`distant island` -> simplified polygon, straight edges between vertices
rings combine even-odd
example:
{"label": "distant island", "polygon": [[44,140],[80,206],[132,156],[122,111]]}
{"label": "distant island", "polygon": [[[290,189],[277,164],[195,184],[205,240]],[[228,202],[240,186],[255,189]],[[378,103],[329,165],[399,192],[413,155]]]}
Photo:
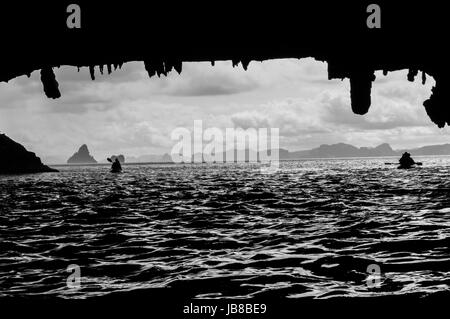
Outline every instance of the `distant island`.
{"label": "distant island", "polygon": [[172,162],[171,156],[166,153],[162,155],[151,155],[131,156],[127,157],[127,162],[130,163],[139,163],[156,162],[161,163]]}
{"label": "distant island", "polygon": [[[340,158],[363,157],[377,157],[396,156],[400,157],[402,153],[407,151],[413,155],[426,155],[430,156],[437,155],[450,155],[450,144],[432,145],[415,148],[394,150],[387,142],[374,147],[357,147],[350,144],[342,143],[336,144],[323,144],[313,149],[297,151],[291,151],[284,149],[279,149],[279,156],[280,160],[290,160],[316,158]],[[136,157],[128,157],[128,163],[157,162],[172,162],[170,154],[161,155],[147,155]],[[250,158],[260,158],[256,151],[247,149],[245,151],[245,161],[249,161]],[[202,159],[201,154],[196,154],[192,156],[192,160],[196,157]],[[237,157],[237,151],[235,150],[235,160]],[[221,155],[225,158],[225,153]]]}
{"label": "distant island", "polygon": [[389,144],[385,143],[379,145],[375,147],[356,147],[352,145],[343,143],[336,144],[323,144],[316,148],[308,150],[290,152],[289,150],[280,149],[280,159],[291,159],[314,158],[331,158],[368,157],[401,156],[402,153],[407,151],[414,155],[450,155],[450,144],[446,144],[425,146],[417,148],[407,149],[393,150]]}
{"label": "distant island", "polygon": [[[387,156],[400,157],[402,153],[408,151],[414,156],[450,155],[450,144],[430,145],[416,148],[402,149],[398,149],[394,150],[387,142],[374,147],[357,147],[350,144],[341,143],[335,144],[323,144],[318,147],[306,150],[294,151],[290,151],[286,149],[279,149],[279,160],[313,159],[311,158],[339,158],[362,157],[385,157]],[[172,163],[172,159],[170,154],[166,153],[161,155],[151,154],[136,156],[114,155],[110,156],[113,160],[117,157],[121,163],[131,163]],[[98,162],[90,155],[87,145],[82,145],[78,151],[68,161],[69,164],[89,164]],[[249,161],[249,158],[260,158],[256,151],[245,149],[245,161]],[[62,163],[58,157],[44,157],[46,162],[56,164]],[[107,163],[106,158],[102,163]],[[201,154],[197,154],[194,156],[201,156]],[[235,151],[235,159],[236,155],[237,151]]]}
{"label": "distant island", "polygon": [[76,153],[73,154],[67,161],[68,164],[93,164],[97,163],[93,156],[90,155],[88,148],[86,144],[83,144]]}

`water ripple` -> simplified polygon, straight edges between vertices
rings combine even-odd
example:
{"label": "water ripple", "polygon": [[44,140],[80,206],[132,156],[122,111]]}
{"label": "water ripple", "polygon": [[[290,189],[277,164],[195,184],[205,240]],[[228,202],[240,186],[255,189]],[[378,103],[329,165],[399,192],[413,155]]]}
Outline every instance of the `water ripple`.
{"label": "water ripple", "polygon": [[[330,298],[342,296],[374,296],[386,294],[431,294],[449,289],[450,279],[450,201],[449,158],[424,159],[425,167],[415,170],[398,170],[385,166],[383,159],[305,161],[282,163],[280,171],[271,175],[260,174],[257,165],[247,164],[219,165],[126,165],[124,174],[109,174],[106,167],[62,167],[61,173],[0,177],[0,296],[24,296],[45,295],[65,297],[90,297],[140,288],[167,287],[188,289],[193,296],[211,298],[265,296],[296,298]],[[82,288],[71,292],[66,287],[66,266],[77,263],[82,268]],[[383,273],[381,287],[374,289],[366,286],[367,268],[371,264],[379,264]]]}

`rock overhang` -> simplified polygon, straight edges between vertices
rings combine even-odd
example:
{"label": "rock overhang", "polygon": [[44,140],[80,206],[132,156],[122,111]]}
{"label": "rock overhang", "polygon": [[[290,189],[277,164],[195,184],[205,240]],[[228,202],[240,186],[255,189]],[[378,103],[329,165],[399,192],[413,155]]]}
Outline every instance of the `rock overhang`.
{"label": "rock overhang", "polygon": [[[423,104],[430,119],[440,128],[450,124],[450,109],[447,105],[449,86],[448,79],[448,51],[445,41],[445,12],[440,5],[418,6],[378,1],[382,11],[382,29],[368,29],[365,23],[367,1],[342,3],[322,1],[316,2],[304,2],[296,11],[282,1],[272,6],[261,6],[255,15],[255,7],[250,4],[241,5],[234,10],[232,4],[222,7],[220,1],[211,5],[206,12],[197,11],[203,4],[185,4],[179,7],[161,4],[135,4],[129,8],[107,7],[102,1],[96,4],[80,3],[84,23],[80,30],[68,30],[65,26],[65,0],[57,5],[41,5],[32,8],[34,13],[25,13],[28,24],[19,29],[17,35],[8,34],[5,38],[3,50],[4,56],[0,62],[0,81],[8,81],[20,75],[30,75],[33,71],[40,70],[44,94],[50,98],[58,98],[65,93],[60,91],[53,69],[62,65],[88,68],[93,81],[97,72],[105,72],[114,76],[114,70],[128,62],[142,61],[149,76],[164,76],[173,70],[181,74],[183,62],[231,60],[234,66],[241,66],[246,69],[251,61],[288,58],[311,58],[328,63],[328,79],[350,79],[351,106],[354,113],[363,115],[369,111],[371,100],[371,90],[376,71],[387,72],[408,69],[407,80],[412,81],[420,77],[423,83],[428,75],[433,77],[436,83],[429,98]],[[22,11],[12,8],[9,20]],[[171,21],[173,29],[166,27]],[[149,11],[158,13],[154,15],[148,15]],[[216,15],[220,7],[222,15]]]}

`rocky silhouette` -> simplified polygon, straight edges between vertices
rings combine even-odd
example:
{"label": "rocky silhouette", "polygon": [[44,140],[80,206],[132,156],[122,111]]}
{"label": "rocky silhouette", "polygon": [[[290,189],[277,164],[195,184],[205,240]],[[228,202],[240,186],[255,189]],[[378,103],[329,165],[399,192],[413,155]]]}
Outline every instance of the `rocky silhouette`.
{"label": "rocky silhouette", "polygon": [[86,144],[83,144],[76,153],[69,158],[67,162],[69,164],[93,164],[97,163],[93,156],[90,155],[88,148]]}
{"label": "rocky silhouette", "polygon": [[0,134],[0,174],[34,173],[49,172],[56,172],[58,171],[45,165],[41,162],[40,158],[35,155],[35,153],[27,151],[25,147],[11,139],[4,134]]}

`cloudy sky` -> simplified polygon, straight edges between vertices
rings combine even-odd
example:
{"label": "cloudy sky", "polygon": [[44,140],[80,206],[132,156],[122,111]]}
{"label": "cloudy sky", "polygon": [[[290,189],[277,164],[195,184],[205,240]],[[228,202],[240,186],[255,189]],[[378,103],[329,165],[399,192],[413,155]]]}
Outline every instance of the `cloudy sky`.
{"label": "cloudy sky", "polygon": [[121,153],[130,156],[168,153],[176,142],[170,139],[171,131],[177,127],[192,128],[194,120],[203,120],[204,127],[218,127],[224,129],[228,127],[276,127],[280,129],[280,146],[292,150],[308,149],[323,144],[343,142],[359,146],[374,146],[386,142],[397,148],[403,148],[448,142],[450,130],[437,128],[428,118],[422,105],[423,101],[429,97],[434,80],[428,76],[426,85],[422,85],[419,78],[413,83],[406,81],[406,71],[389,73],[386,77],[379,72],[372,91],[372,107],[366,116],[352,114],[349,96],[349,80],[327,80],[327,65],[312,59],[288,59],[260,62],[251,62],[247,72],[240,66],[233,69],[231,61],[217,62],[213,68],[210,63],[184,63],[181,75],[173,71],[166,77],[149,79],[142,62],[129,63],[110,75],[100,75],[96,68],[96,81],[91,81],[88,68],[62,67],[55,70],[62,95],[60,99],[52,100],[45,97],[40,80],[39,72],[34,72],[30,79],[25,76],[0,84],[0,132],[5,133],[42,157],[55,156],[65,160],[85,142],[96,159],[102,161],[109,155]]}

